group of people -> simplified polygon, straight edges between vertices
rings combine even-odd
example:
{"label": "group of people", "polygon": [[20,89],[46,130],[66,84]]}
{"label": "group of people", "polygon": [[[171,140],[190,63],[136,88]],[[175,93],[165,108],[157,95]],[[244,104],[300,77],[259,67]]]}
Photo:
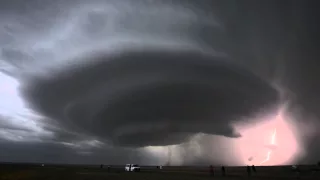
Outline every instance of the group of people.
{"label": "group of people", "polygon": [[252,165],[250,169],[250,166],[247,166],[247,171],[249,177],[251,174],[251,168],[253,172],[256,173],[256,169],[254,165]]}
{"label": "group of people", "polygon": [[[256,168],[253,164],[252,166],[247,166],[247,170],[248,176],[252,176],[251,175],[252,170],[255,174],[257,171],[256,172]],[[221,168],[222,176],[226,176],[226,170],[225,166],[222,166]],[[213,177],[215,175],[214,170],[214,168],[211,164],[210,167],[210,173]]]}

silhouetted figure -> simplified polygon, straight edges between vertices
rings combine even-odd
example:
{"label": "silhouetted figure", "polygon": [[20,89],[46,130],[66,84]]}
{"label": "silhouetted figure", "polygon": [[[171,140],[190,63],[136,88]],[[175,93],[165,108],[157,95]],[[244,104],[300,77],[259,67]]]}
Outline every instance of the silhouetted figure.
{"label": "silhouetted figure", "polygon": [[318,161],[317,165],[320,166],[320,161]]}
{"label": "silhouetted figure", "polygon": [[248,176],[251,176],[251,170],[250,166],[247,166],[247,170]]}
{"label": "silhouetted figure", "polygon": [[100,166],[101,170],[103,168],[103,164],[101,164]]}
{"label": "silhouetted figure", "polygon": [[252,169],[255,174],[256,172],[256,168],[253,164],[252,166]]}
{"label": "silhouetted figure", "polygon": [[212,165],[210,165],[209,169],[210,167],[210,172],[211,176],[214,176],[214,169]]}
{"label": "silhouetted figure", "polygon": [[107,168],[107,172],[110,172],[110,166],[108,164]]}
{"label": "silhouetted figure", "polygon": [[226,171],[224,166],[223,165],[221,169],[222,171],[222,175],[225,176],[226,176]]}

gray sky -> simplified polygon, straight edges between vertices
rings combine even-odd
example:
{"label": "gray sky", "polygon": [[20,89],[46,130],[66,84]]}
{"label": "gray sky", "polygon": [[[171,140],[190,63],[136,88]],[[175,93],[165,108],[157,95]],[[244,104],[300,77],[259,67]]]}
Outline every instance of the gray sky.
{"label": "gray sky", "polygon": [[[316,132],[306,136],[310,126],[319,128],[317,61],[315,38],[317,17],[315,6],[316,1],[222,1],[200,0],[195,1],[143,0],[87,0],[58,1],[36,0],[24,1],[20,0],[0,1],[0,89],[0,145],[5,148],[0,154],[0,161],[26,161],[70,163],[124,163],[131,161],[147,164],[164,163],[171,160],[178,164],[203,164],[207,163],[226,164],[244,164],[243,160],[236,154],[241,151],[234,146],[243,139],[245,133],[240,130],[234,124],[256,125],[262,123],[261,118],[277,112],[280,105],[286,103],[286,114],[292,118],[289,122],[295,124],[295,137],[305,154],[298,156],[292,155],[291,160],[282,163],[297,161],[309,163],[316,162],[320,158],[317,152],[320,148],[314,141],[320,135]],[[159,146],[161,153],[155,153],[156,149],[148,146]],[[234,153],[224,149],[236,148]],[[28,156],[29,151],[34,157]]]}

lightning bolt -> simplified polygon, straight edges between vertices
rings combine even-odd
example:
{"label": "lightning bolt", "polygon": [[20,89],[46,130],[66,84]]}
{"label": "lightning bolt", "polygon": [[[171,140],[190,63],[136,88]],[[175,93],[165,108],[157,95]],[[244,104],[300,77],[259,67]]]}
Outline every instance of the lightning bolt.
{"label": "lightning bolt", "polygon": [[276,134],[276,130],[275,128],[271,138],[271,144],[274,145],[275,145]]}
{"label": "lightning bolt", "polygon": [[[274,131],[271,137],[271,143],[270,141],[271,145],[275,145],[276,135],[276,129],[274,129]],[[270,155],[271,157],[272,150],[269,150],[267,153],[266,159],[261,162],[260,165],[270,160]]]}

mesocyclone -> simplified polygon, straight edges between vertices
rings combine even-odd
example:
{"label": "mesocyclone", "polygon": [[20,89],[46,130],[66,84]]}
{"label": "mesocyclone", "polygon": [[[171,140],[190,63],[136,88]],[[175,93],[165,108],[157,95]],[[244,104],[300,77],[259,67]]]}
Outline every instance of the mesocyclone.
{"label": "mesocyclone", "polygon": [[[195,134],[200,133],[221,135],[234,138],[241,136],[232,128],[231,123],[245,116],[249,116],[263,109],[272,110],[279,100],[278,93],[268,82],[252,73],[249,69],[244,68],[236,59],[232,59],[226,55],[224,34],[222,25],[217,22],[214,15],[198,7],[186,4],[150,3],[146,1],[119,3],[113,1],[103,3],[97,1],[90,3],[83,3],[71,8],[64,19],[56,22],[43,39],[38,41],[30,39],[25,40],[26,46],[33,43],[33,48],[29,49],[27,54],[35,58],[22,70],[25,81],[21,89],[24,96],[34,110],[57,121],[71,130],[92,135],[118,146],[124,146],[135,147],[178,144],[186,141]],[[39,54],[40,50],[46,50],[47,54],[45,64],[42,60],[44,56]],[[39,74],[31,69],[35,67],[46,69]]]}

